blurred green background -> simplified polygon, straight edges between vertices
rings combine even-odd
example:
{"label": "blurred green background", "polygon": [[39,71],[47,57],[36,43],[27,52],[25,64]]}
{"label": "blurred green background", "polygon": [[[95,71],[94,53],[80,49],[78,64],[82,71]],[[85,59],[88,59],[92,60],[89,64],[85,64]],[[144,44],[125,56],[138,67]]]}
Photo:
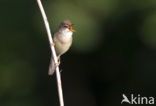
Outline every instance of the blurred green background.
{"label": "blurred green background", "polygon": [[[76,24],[74,28],[76,31],[73,36],[73,44],[70,50],[62,56],[62,60],[60,68],[62,71],[62,78],[65,106],[120,106],[123,93],[127,95],[134,94],[139,94],[142,96],[156,96],[156,0],[42,0],[44,6],[46,11],[52,32],[53,33],[57,30],[58,26],[62,20],[67,19],[71,20],[75,24]],[[42,18],[36,0],[16,0],[12,1],[6,0],[0,0],[0,106],[59,106],[56,83],[56,79],[55,75],[50,77],[48,75],[48,70],[50,58],[50,49],[47,36]]]}

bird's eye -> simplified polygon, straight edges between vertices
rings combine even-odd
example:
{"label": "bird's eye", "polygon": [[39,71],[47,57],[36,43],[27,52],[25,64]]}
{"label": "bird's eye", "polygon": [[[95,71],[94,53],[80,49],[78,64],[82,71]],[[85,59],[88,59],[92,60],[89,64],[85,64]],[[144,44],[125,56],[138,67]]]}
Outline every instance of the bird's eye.
{"label": "bird's eye", "polygon": [[65,28],[69,27],[67,26],[69,25],[64,25]]}

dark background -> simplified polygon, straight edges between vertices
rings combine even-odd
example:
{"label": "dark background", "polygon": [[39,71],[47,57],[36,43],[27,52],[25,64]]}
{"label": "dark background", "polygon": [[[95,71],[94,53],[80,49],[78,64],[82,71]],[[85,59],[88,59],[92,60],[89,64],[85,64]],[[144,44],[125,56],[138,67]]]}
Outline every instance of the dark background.
{"label": "dark background", "polygon": [[[53,33],[57,30],[58,26],[62,20],[67,19],[71,20],[75,24],[76,24],[74,28],[76,31],[73,36],[73,44],[70,50],[62,56],[60,69],[62,70],[62,79],[64,95],[65,106],[120,106],[123,93],[129,97],[131,94],[149,97],[156,97],[156,0],[42,0],[46,11],[52,32]],[[0,106],[58,106],[59,104],[57,91],[56,78],[55,76],[47,76],[50,58],[50,49],[47,36],[42,18],[36,0],[16,0],[12,1],[8,0],[0,0]]]}

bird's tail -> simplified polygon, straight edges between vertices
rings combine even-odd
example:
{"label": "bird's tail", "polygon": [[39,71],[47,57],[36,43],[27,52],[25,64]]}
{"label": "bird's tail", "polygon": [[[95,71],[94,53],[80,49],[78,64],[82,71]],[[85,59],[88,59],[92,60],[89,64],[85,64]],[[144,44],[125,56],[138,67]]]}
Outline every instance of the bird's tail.
{"label": "bird's tail", "polygon": [[55,63],[52,57],[51,59],[49,67],[49,71],[48,74],[51,75],[53,75],[55,71]]}

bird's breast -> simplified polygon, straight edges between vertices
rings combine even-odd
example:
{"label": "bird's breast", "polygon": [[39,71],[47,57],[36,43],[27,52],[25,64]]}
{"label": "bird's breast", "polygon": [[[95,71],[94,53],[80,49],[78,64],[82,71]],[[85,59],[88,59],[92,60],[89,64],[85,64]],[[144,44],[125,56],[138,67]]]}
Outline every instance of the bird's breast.
{"label": "bird's breast", "polygon": [[60,34],[54,37],[55,48],[57,53],[57,55],[61,55],[65,53],[70,47],[72,43],[72,33],[70,33],[62,34],[64,33]]}

